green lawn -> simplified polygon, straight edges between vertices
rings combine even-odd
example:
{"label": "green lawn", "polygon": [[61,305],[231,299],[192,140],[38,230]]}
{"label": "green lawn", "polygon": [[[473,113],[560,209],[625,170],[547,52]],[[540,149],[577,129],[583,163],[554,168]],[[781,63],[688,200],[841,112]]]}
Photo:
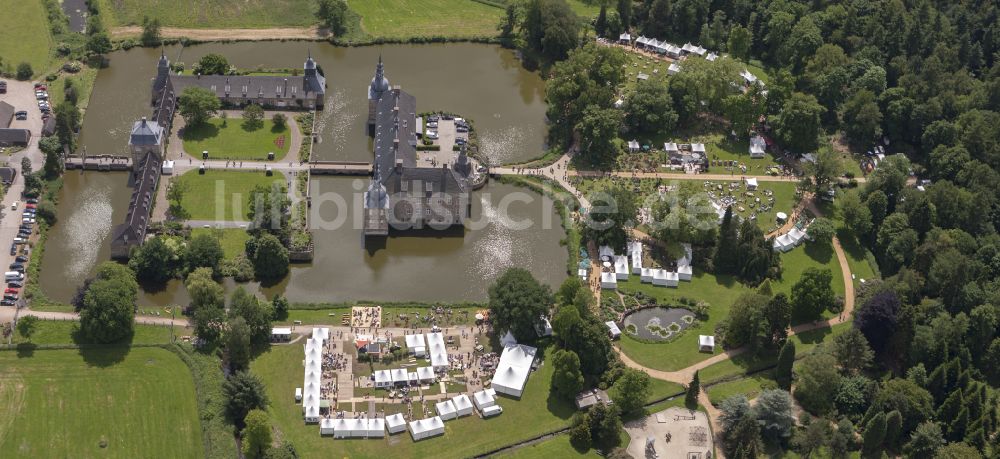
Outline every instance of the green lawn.
{"label": "green lawn", "polygon": [[[750,291],[748,287],[726,276],[717,276],[696,271],[691,283],[682,282],[678,288],[667,288],[640,283],[637,276],[631,276],[629,281],[619,281],[618,288],[623,293],[640,292],[656,298],[659,304],[675,305],[682,296],[697,301],[707,301],[710,305],[708,320],[695,323],[674,340],[666,343],[649,343],[638,341],[625,332],[618,345],[630,358],[647,367],[668,371],[681,369],[708,358],[711,354],[698,352],[697,339],[700,334],[713,334],[717,324],[728,317],[729,309],[734,300],[742,293]],[[781,280],[771,282],[775,293],[782,292],[789,294],[794,283],[798,281],[805,269],[813,267],[830,269],[833,275],[831,286],[836,295],[844,295],[844,285],[837,259],[831,248],[808,243],[782,255],[783,276]],[[832,317],[833,313],[827,312],[824,317]],[[721,353],[721,346],[716,350]]]}
{"label": "green lawn", "polygon": [[108,27],[132,25],[141,25],[144,16],[160,19],[162,26],[188,28],[258,28],[292,26],[308,26],[317,23],[312,13],[315,7],[315,0],[244,0],[237,2],[226,0],[97,0],[102,12],[103,20]]}
{"label": "green lawn", "polygon": [[508,453],[498,455],[497,457],[512,459],[542,459],[565,458],[598,458],[603,457],[592,448],[582,453],[572,446],[569,441],[570,437],[568,434],[562,434],[534,444],[516,449]]}
{"label": "green lawn", "polygon": [[40,79],[48,69],[51,59],[50,50],[53,44],[46,12],[41,1],[21,1],[9,0],[1,2],[2,8],[0,15],[0,55],[5,65],[9,65],[12,72],[16,70],[16,66],[22,62],[30,62],[35,74],[35,79]]}
{"label": "green lawn", "polygon": [[[62,321],[38,320],[35,332],[31,336],[30,343],[38,345],[73,344],[91,344],[90,340],[82,336],[79,332],[79,321]],[[129,340],[127,344],[166,344],[170,342],[171,330],[169,326],[144,325],[136,324],[134,336]],[[16,332],[13,340],[13,344],[26,343],[30,342],[20,334]],[[191,331],[178,327],[174,329],[175,336],[190,335]]]}
{"label": "green lawn", "polygon": [[191,372],[177,356],[162,348],[133,348],[121,347],[83,350],[40,350],[28,353],[17,351],[0,352],[0,443],[0,448],[8,457],[197,458],[205,455]]}
{"label": "green lawn", "polygon": [[[276,346],[253,362],[251,367],[265,382],[272,403],[269,410],[277,436],[293,442],[301,457],[423,457],[460,458],[469,457],[567,426],[576,408],[571,403],[549,395],[552,367],[547,359],[529,378],[522,399],[518,400],[502,397],[497,402],[505,411],[499,416],[485,420],[474,415],[446,422],[444,435],[414,443],[407,432],[376,440],[334,440],[320,437],[317,425],[303,424],[301,407],[295,403],[292,395],[295,387],[300,387],[302,382],[302,347],[298,345],[287,346]],[[555,349],[549,346],[544,353],[549,356]]]}
{"label": "green lawn", "polygon": [[278,129],[270,119],[270,115],[266,114],[262,127],[252,130],[245,129],[242,118],[234,117],[228,120],[223,128],[223,120],[219,118],[211,118],[208,123],[194,126],[185,126],[181,134],[185,152],[194,157],[200,158],[203,151],[208,151],[210,159],[224,159],[254,161],[267,161],[268,153],[273,151],[276,161],[283,159],[288,153],[291,142],[291,129],[287,126]]}
{"label": "green lawn", "polygon": [[430,37],[438,36],[449,37],[493,37],[497,35],[497,26],[504,11],[499,8],[468,0],[348,0],[349,7],[361,16],[362,29],[373,37],[391,38]]}
{"label": "green lawn", "polygon": [[757,397],[762,390],[777,388],[771,372],[765,371],[744,378],[726,382],[711,386],[707,389],[707,393],[712,404],[718,406],[721,401],[738,394],[744,394],[749,400]]}
{"label": "green lawn", "polygon": [[192,237],[201,234],[210,234],[214,236],[219,240],[223,250],[225,259],[230,260],[235,258],[236,256],[245,252],[245,242],[249,239],[249,235],[244,229],[228,228],[224,229],[212,228],[192,228]]}
{"label": "green lawn", "polygon": [[189,214],[191,220],[240,221],[247,221],[248,199],[251,190],[258,185],[270,186],[273,182],[286,186],[286,180],[280,172],[275,171],[273,176],[269,177],[262,172],[252,172],[228,170],[215,170],[211,169],[200,175],[197,170],[190,171],[174,179],[187,183],[188,188],[182,199],[182,206]]}
{"label": "green lawn", "polygon": [[98,69],[84,65],[82,70],[76,74],[68,74],[64,72],[59,74],[59,78],[47,85],[51,103],[54,106],[64,101],[64,80],[70,79],[74,80],[79,91],[77,104],[81,109],[85,110],[89,104],[89,99],[98,73]]}
{"label": "green lawn", "polygon": [[[567,2],[574,12],[583,19],[588,20],[595,18],[599,14],[600,6],[600,2],[595,0],[567,0]],[[615,10],[613,5],[606,10],[609,12]]]}

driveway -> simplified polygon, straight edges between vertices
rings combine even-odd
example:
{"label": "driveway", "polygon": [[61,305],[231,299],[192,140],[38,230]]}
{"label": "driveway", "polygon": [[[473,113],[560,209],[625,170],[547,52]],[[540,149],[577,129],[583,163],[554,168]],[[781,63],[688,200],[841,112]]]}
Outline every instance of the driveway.
{"label": "driveway", "polygon": [[[18,128],[29,129],[31,133],[31,138],[28,146],[12,154],[3,154],[0,158],[7,165],[15,168],[18,172],[13,183],[5,191],[0,212],[0,258],[0,263],[5,270],[14,261],[9,252],[9,245],[17,234],[21,221],[20,215],[24,207],[24,203],[21,195],[24,189],[24,181],[21,171],[21,161],[25,156],[31,160],[33,170],[38,170],[44,166],[44,158],[38,147],[42,123],[41,116],[34,93],[33,82],[23,82],[7,80],[7,94],[0,94],[0,99],[14,106],[16,111],[24,110],[28,112],[28,119],[23,121],[15,120],[11,122],[10,128]],[[21,201],[17,210],[11,211],[11,204],[16,201]],[[1,306],[6,314],[11,307]]]}

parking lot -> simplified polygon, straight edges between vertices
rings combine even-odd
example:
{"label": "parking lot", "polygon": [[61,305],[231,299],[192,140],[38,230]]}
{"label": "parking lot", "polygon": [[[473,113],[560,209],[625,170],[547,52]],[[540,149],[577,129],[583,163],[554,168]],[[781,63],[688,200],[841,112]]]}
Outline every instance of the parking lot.
{"label": "parking lot", "polygon": [[[468,142],[467,125],[460,119],[447,119],[440,117],[436,120],[432,117],[428,117],[425,121],[426,131],[427,134],[435,133],[437,138],[427,137],[436,145],[441,146],[439,151],[417,151],[417,158],[418,166],[425,167],[439,167],[443,164],[452,165],[460,152],[452,150],[456,142]],[[463,124],[467,132],[458,132],[458,128]]]}
{"label": "parking lot", "polygon": [[[30,159],[34,171],[40,169],[44,163],[43,156],[38,148],[38,142],[43,122],[37,103],[33,82],[23,82],[7,79],[7,94],[0,94],[0,100],[12,105],[16,111],[27,111],[27,120],[12,120],[10,127],[28,129],[31,133],[31,138],[27,147],[19,149],[7,148],[0,152],[0,161],[3,165],[15,168],[18,172],[13,183],[5,188],[0,211],[0,266],[6,272],[15,259],[15,255],[10,254],[9,248],[20,229],[25,202],[21,195],[24,188],[24,180],[21,173],[21,159],[25,157]],[[13,308],[5,306],[0,308],[0,323],[13,314]],[[12,210],[11,205],[16,201],[18,205],[16,210]],[[37,231],[33,231],[32,241],[37,238]]]}

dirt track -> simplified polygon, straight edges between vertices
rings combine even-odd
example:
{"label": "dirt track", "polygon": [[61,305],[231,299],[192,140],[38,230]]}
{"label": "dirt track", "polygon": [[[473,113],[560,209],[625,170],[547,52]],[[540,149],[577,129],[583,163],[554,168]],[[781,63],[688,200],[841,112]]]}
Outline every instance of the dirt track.
{"label": "dirt track", "polygon": [[[166,38],[185,38],[204,41],[223,40],[254,40],[277,39],[321,39],[328,36],[325,30],[315,27],[307,27],[270,28],[256,29],[198,29],[165,27],[161,28],[161,37]],[[121,38],[138,37],[143,30],[138,26],[114,27],[111,32],[112,38]]]}

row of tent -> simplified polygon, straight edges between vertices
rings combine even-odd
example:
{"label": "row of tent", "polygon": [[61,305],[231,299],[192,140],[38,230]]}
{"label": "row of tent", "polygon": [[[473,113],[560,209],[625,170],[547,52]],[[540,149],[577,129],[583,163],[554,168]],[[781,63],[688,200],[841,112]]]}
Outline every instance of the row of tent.
{"label": "row of tent", "polygon": [[[654,38],[649,38],[640,36],[634,40],[635,46],[651,51],[677,58],[684,55],[693,54],[701,56],[708,54],[707,60],[715,60],[718,56],[714,53],[708,53],[707,49],[700,46],[687,43],[682,46],[678,46],[665,41],[660,41]],[[627,33],[621,33],[618,41],[624,44],[628,44],[632,42],[631,35]]]}
{"label": "row of tent", "polygon": [[312,338],[307,339],[304,349],[305,354],[304,365],[304,380],[302,390],[302,399],[303,415],[306,422],[311,423],[320,422],[320,410],[323,403],[321,399],[321,386],[323,354],[325,349],[324,344],[329,338],[329,328],[313,328]]}
{"label": "row of tent", "polygon": [[602,246],[599,251],[603,256],[609,254],[614,261],[613,271],[601,272],[601,289],[616,289],[618,280],[628,280],[630,274],[639,274],[642,283],[651,283],[657,286],[678,287],[680,281],[691,281],[693,276],[692,255],[692,249],[690,244],[682,244],[686,255],[676,260],[677,267],[675,271],[663,269],[644,268],[642,263],[643,251],[642,242],[634,241],[629,243],[627,251],[631,257],[631,264],[627,255],[615,255],[610,247]]}
{"label": "row of tent", "polygon": [[416,371],[410,372],[403,368],[380,370],[375,371],[373,375],[374,385],[377,388],[385,388],[402,385],[409,385],[428,384],[434,382],[436,375],[433,369],[425,366],[416,368]]}
{"label": "row of tent", "polygon": [[431,361],[431,366],[436,370],[444,370],[448,368],[449,364],[445,342],[443,335],[439,332],[435,332],[424,334],[413,334],[405,335],[405,340],[408,351],[416,357],[429,357]]}
{"label": "row of tent", "polygon": [[[409,430],[412,438],[416,441],[444,434],[444,421],[466,416],[473,414],[473,403],[468,395],[462,394],[448,400],[438,402],[435,406],[438,416],[407,422],[402,414],[398,413],[382,418],[333,419],[325,418],[320,421],[320,434],[324,436],[333,436],[333,438],[383,438],[386,432],[391,435]],[[475,404],[484,418],[502,413],[502,408],[495,404],[495,392],[490,389],[474,393]]]}
{"label": "row of tent", "polygon": [[783,252],[788,252],[802,243],[808,236],[807,232],[803,229],[797,227],[794,227],[788,232],[774,239],[773,245],[773,249]]}

